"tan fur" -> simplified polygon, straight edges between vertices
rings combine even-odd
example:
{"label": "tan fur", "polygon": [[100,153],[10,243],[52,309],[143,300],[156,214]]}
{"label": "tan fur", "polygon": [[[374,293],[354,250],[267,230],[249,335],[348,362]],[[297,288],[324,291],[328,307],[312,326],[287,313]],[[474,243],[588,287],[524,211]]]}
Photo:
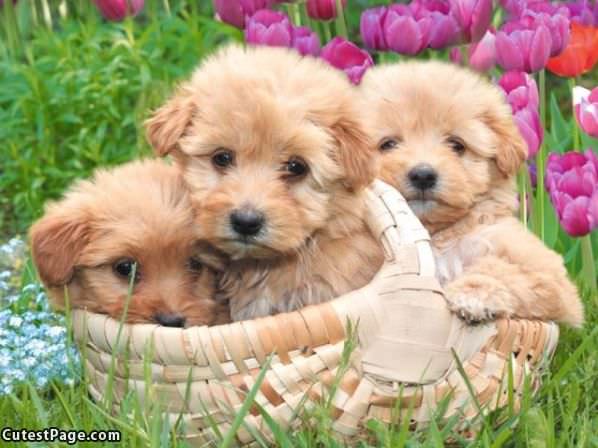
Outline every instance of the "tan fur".
{"label": "tan fur", "polygon": [[[158,154],[170,153],[181,167],[199,213],[198,224],[207,240],[230,257],[231,261],[220,281],[220,295],[231,300],[232,317],[236,320],[272,314],[327,300],[368,283],[382,263],[382,252],[364,224],[363,188],[373,180],[376,170],[377,153],[361,123],[360,111],[355,107],[356,91],[341,73],[312,57],[302,57],[286,49],[261,47],[245,49],[233,45],[221,50],[204,62],[193,75],[147,123],[149,139]],[[238,239],[229,223],[231,211],[247,205],[265,214],[266,222],[263,233],[249,243]],[[299,155],[310,165],[308,175],[298,180],[285,179],[281,170],[288,160]],[[235,164],[224,171],[215,169],[210,157],[220,148],[227,148],[235,153]]]}
{"label": "tan fur", "polygon": [[200,246],[189,196],[182,180],[176,169],[160,161],[138,161],[110,170],[99,170],[91,181],[80,181],[59,201],[48,206],[45,215],[31,227],[30,235],[34,260],[42,281],[48,289],[53,303],[61,309],[65,304],[65,290],[72,307],[86,309],[120,319],[128,295],[129,281],[113,272],[114,262],[127,258],[136,260],[138,264],[139,281],[135,283],[129,304],[127,322],[155,322],[155,313],[177,314],[186,317],[186,325],[197,325],[223,323],[229,320],[228,309],[213,300],[216,274],[205,266],[197,273],[189,270],[189,259],[194,256],[201,260],[205,253]]}
{"label": "tan fur", "polygon": [[[526,148],[501,92],[479,75],[442,62],[411,62],[374,68],[367,73],[361,85],[363,107],[369,110],[367,124],[377,142],[389,137],[397,138],[400,142],[394,149],[383,151],[381,178],[397,187],[407,199],[415,212],[430,232],[438,263],[438,274],[447,291],[449,306],[467,320],[479,321],[502,316],[556,320],[580,327],[583,321],[583,309],[575,287],[568,278],[560,256],[546,247],[514,218],[517,203],[514,176],[526,158]],[[437,187],[423,195],[408,182],[407,172],[420,163],[430,164],[439,174]],[[465,141],[466,149],[462,155],[457,154],[446,140],[451,134]]]}

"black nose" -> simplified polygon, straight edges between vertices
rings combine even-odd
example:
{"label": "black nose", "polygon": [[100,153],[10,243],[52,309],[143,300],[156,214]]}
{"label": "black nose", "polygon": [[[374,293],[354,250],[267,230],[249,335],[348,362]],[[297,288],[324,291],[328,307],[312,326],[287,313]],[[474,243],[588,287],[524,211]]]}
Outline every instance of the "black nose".
{"label": "black nose", "polygon": [[185,322],[186,318],[180,315],[176,314],[161,313],[157,313],[154,317],[155,319],[160,325],[168,327],[180,327],[178,328],[184,327]]}
{"label": "black nose", "polygon": [[422,190],[427,190],[433,188],[437,184],[438,176],[437,172],[430,166],[425,164],[420,164],[415,167],[409,171],[408,176],[409,180],[413,187]]}
{"label": "black nose", "polygon": [[262,212],[251,209],[240,209],[232,212],[230,216],[230,222],[233,230],[240,235],[245,236],[254,236],[261,230],[265,222],[265,218]]}

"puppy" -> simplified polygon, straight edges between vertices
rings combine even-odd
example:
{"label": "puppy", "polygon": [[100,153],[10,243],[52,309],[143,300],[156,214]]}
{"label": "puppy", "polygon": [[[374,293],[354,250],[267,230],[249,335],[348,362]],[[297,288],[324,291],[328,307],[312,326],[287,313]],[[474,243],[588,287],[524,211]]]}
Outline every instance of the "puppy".
{"label": "puppy", "polygon": [[[110,170],[97,170],[92,180],[80,181],[58,202],[51,204],[42,218],[32,226],[30,233],[34,262],[54,304],[59,308],[64,307],[66,292],[71,306],[109,315],[119,320],[128,299],[129,303],[126,320],[133,323],[149,322],[174,327],[223,323],[229,320],[229,310],[213,301],[215,274],[203,265],[202,257],[207,255],[214,266],[214,258],[201,250],[189,196],[176,169],[160,161],[138,161]],[[128,297],[134,263],[136,268],[131,297]]]}
{"label": "puppy", "polygon": [[364,223],[364,189],[375,177],[377,152],[364,130],[356,104],[357,92],[342,73],[315,58],[303,57],[291,50],[266,47],[242,48],[231,45],[206,60],[165,105],[158,109],[147,124],[148,138],[159,155],[171,154],[182,170],[198,214],[197,223],[205,239],[231,259],[218,284],[219,296],[230,300],[232,320],[240,320],[282,312],[325,301],[366,284],[381,267],[383,251]]}
{"label": "puppy", "polygon": [[527,149],[512,118],[511,111],[498,88],[472,72],[442,62],[409,62],[375,68],[367,72],[361,87],[365,107],[370,111],[367,120],[382,156],[380,175],[382,179],[398,188],[430,233],[437,259],[439,279],[445,287],[450,308],[466,320],[477,322],[500,317],[514,317],[561,321],[576,326],[583,324],[583,310],[575,287],[568,278],[561,257],[547,248],[514,217],[517,206],[515,175],[526,158]]}

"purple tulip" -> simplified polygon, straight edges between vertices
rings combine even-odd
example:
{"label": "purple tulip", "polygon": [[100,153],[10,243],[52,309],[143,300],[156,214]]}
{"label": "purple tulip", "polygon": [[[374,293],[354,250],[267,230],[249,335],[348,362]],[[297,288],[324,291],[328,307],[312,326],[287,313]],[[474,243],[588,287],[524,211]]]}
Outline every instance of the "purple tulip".
{"label": "purple tulip", "polygon": [[[324,21],[333,19],[337,17],[337,7],[336,0],[307,0],[306,7],[308,16],[313,19],[318,20],[324,20]],[[342,0],[343,9],[346,4],[348,0]]]}
{"label": "purple tulip", "polygon": [[432,11],[427,14],[432,20],[432,25],[429,32],[429,47],[433,49],[440,49],[453,44],[457,41],[460,31],[459,26],[455,19],[450,15],[435,11]]}
{"label": "purple tulip", "polygon": [[104,18],[111,21],[120,21],[129,16],[135,16],[144,8],[144,0],[94,0],[95,5],[99,10]]}
{"label": "purple tulip", "polygon": [[247,43],[270,46],[275,46],[290,47],[292,40],[292,27],[288,18],[285,14],[280,12],[264,9],[257,12],[247,20],[245,32],[245,38]]}
{"label": "purple tulip", "polygon": [[492,30],[488,30],[481,40],[478,42],[470,44],[469,49],[469,62],[471,67],[478,72],[485,72],[493,68],[496,64],[495,34]]}
{"label": "purple tulip", "polygon": [[398,53],[408,55],[416,55],[428,46],[429,42],[430,30],[432,26],[432,19],[428,16],[419,17],[419,19],[414,16],[413,12],[408,6],[401,4],[396,4],[389,7],[387,13],[384,23],[384,35],[388,48]]}
{"label": "purple tulip", "polygon": [[542,142],[544,134],[538,110],[539,100],[537,85],[535,81],[531,76],[524,72],[511,71],[504,74],[498,82],[499,85],[506,94],[507,100],[511,107],[513,112],[514,120],[518,127],[522,136],[527,143],[528,151],[528,157],[533,158],[536,154]]}
{"label": "purple tulip", "polygon": [[570,28],[569,14],[567,8],[548,8],[543,11],[537,6],[538,12],[531,9],[524,10],[518,20],[510,22],[505,26],[511,31],[535,29],[542,24],[548,29],[551,37],[551,46],[550,57],[558,56],[565,48],[569,42]]}
{"label": "purple tulip", "polygon": [[451,12],[461,28],[465,40],[469,42],[477,42],[482,38],[490,25],[493,13],[493,7],[492,0],[450,0]]}
{"label": "purple tulip", "polygon": [[388,49],[384,35],[384,28],[383,28],[387,13],[387,7],[378,7],[365,10],[362,14],[360,20],[360,33],[363,41],[366,47],[375,50],[384,51]]}
{"label": "purple tulip", "polygon": [[323,47],[321,52],[320,57],[336,68],[343,70],[354,84],[358,84],[368,68],[374,65],[372,58],[366,51],[361,49],[353,43],[341,37],[336,37]]}
{"label": "purple tulip", "polygon": [[587,0],[582,0],[580,1],[576,1],[563,3],[563,6],[568,8],[570,20],[586,26],[598,26],[598,3],[592,8],[591,2]]}
{"label": "purple tulip", "polygon": [[511,22],[506,24],[497,32],[495,45],[497,62],[504,70],[512,70],[525,71],[529,73],[538,71],[544,68],[550,57],[552,46],[552,40],[549,29],[543,24],[539,24],[535,27],[530,29],[520,29],[519,25]]}
{"label": "purple tulip", "polygon": [[270,8],[275,2],[272,0],[213,0],[214,8],[219,19],[224,22],[234,26],[240,29],[244,28],[247,17],[254,15],[258,10]]}
{"label": "purple tulip", "polygon": [[320,41],[318,35],[309,28],[304,26],[300,27],[293,27],[292,32],[292,47],[296,49],[301,55],[307,55],[318,56],[320,49]]}
{"label": "purple tulip", "polygon": [[551,153],[547,160],[545,184],[562,226],[570,236],[582,236],[589,233],[598,226],[598,157],[590,149],[583,153],[571,152],[561,155]]}
{"label": "purple tulip", "polygon": [[575,87],[573,90],[574,108],[577,121],[582,130],[591,137],[598,138],[598,86],[591,91],[582,87]]}
{"label": "purple tulip", "polygon": [[439,12],[446,15],[450,13],[451,6],[448,0],[412,0],[410,6],[416,15],[420,13],[420,11]]}

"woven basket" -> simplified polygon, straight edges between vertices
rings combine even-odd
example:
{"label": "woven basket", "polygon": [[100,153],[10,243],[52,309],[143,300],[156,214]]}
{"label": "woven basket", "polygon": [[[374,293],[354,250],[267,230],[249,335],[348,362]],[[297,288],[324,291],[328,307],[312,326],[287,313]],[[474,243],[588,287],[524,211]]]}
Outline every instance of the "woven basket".
{"label": "woven basket", "polygon": [[[368,191],[368,225],[384,246],[386,261],[370,284],[330,302],[289,313],[213,327],[168,328],[150,324],[124,325],[118,339],[119,323],[109,317],[78,310],[73,311],[75,337],[85,350],[90,392],[95,399],[102,399],[106,387],[113,349],[127,354],[127,360],[117,360],[114,371],[113,402],[117,405],[127,392],[135,389],[142,399],[158,400],[173,421],[183,418],[187,440],[199,445],[218,440],[212,426],[215,421],[221,433],[226,432],[263,364],[274,354],[256,399],[283,429],[301,424],[296,412],[311,406],[325,395],[333,384],[338,386],[332,400],[334,422],[332,429],[346,440],[359,436],[364,430],[363,422],[372,417],[386,422],[409,411],[413,425],[427,422],[441,399],[449,402],[445,417],[458,413],[465,419],[504,406],[511,395],[517,404],[527,375],[534,388],[539,384],[540,371],[555,350],[558,338],[558,328],[555,323],[523,320],[500,320],[485,325],[467,326],[447,310],[441,287],[435,277],[435,265],[428,234],[397,191],[377,180]],[[349,320],[356,329],[357,345],[342,376],[338,374]],[[256,410],[245,418],[245,423],[267,438],[273,436]],[[151,374],[153,386],[147,389],[143,359],[148,343],[152,344]],[[254,443],[251,432],[242,427],[236,436],[240,445]],[[513,394],[507,391],[510,382]]]}

